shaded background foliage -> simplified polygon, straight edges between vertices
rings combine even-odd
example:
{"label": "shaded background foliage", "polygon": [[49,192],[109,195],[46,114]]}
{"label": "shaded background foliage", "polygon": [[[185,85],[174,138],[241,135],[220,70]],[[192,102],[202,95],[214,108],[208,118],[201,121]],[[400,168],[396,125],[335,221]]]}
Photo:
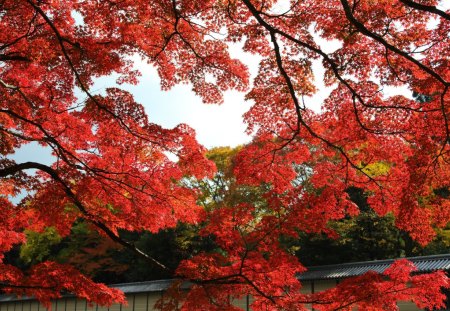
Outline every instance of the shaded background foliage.
{"label": "shaded background foliage", "polygon": [[[409,235],[395,226],[395,219],[392,214],[378,215],[369,205],[363,189],[352,187],[347,189],[348,196],[358,207],[360,211],[358,215],[329,223],[330,234],[323,234],[299,232],[298,240],[291,237],[281,237],[281,243],[287,251],[297,256],[301,262],[307,266],[334,264],[349,262],[439,254],[450,252],[450,228],[436,229],[437,233],[436,238],[424,247],[413,241]],[[171,278],[175,276],[149,264],[129,251],[108,240],[103,239],[96,231],[90,230],[89,225],[80,220],[72,229],[69,236],[62,238],[51,227],[40,233],[29,231],[27,243],[17,247],[7,254],[6,261],[24,268],[46,260],[56,260],[72,264],[95,280],[109,284],[128,282],[135,282]],[[247,202],[262,206],[268,206],[263,194],[268,190],[264,186],[256,187],[237,184],[233,174],[234,158],[241,148],[217,147],[208,151],[207,156],[217,165],[218,171],[212,179],[197,180],[193,179],[183,181],[188,185],[203,192],[198,202],[207,210]],[[134,243],[141,249],[160,261],[165,263],[174,271],[181,261],[203,252],[220,251],[214,240],[214,236],[203,237],[199,235],[202,225],[197,226],[180,223],[176,228],[158,231],[158,233],[145,232],[141,233],[120,231],[121,237]],[[308,181],[304,177],[297,180]]]}

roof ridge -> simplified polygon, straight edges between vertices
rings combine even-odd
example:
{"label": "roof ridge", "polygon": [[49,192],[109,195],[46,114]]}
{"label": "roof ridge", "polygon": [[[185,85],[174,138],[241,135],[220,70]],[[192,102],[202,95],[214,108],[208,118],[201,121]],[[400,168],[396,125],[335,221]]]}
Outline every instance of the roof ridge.
{"label": "roof ridge", "polygon": [[148,285],[162,283],[171,283],[180,279],[160,279],[158,280],[154,280],[144,281],[134,282],[122,283],[108,284],[108,287],[131,286],[142,285]]}
{"label": "roof ridge", "polygon": [[369,265],[386,264],[392,263],[397,260],[404,259],[409,260],[413,262],[418,261],[423,261],[443,259],[450,259],[450,254],[438,254],[436,255],[419,256],[411,257],[403,257],[392,259],[387,259],[367,261],[349,262],[337,264],[321,265],[311,266],[307,266],[307,271],[316,270],[321,270],[344,267],[355,267],[364,265],[365,266]]}

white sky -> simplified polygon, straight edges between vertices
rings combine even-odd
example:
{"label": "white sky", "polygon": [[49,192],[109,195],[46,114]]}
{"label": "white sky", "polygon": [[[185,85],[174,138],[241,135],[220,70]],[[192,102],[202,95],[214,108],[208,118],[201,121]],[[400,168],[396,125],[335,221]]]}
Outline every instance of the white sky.
{"label": "white sky", "polygon": [[[235,146],[249,142],[251,137],[245,134],[246,126],[243,122],[243,114],[248,111],[253,102],[245,101],[245,92],[227,91],[224,96],[224,103],[220,105],[202,103],[201,98],[193,93],[190,85],[177,85],[169,91],[161,91],[160,80],[154,67],[143,62],[136,58],[135,65],[142,73],[138,85],[125,84],[120,86],[133,94],[136,101],[144,106],[150,121],[158,124],[166,128],[172,128],[181,123],[186,123],[196,131],[198,141],[207,148],[219,146]],[[324,70],[320,60],[313,62],[313,67],[316,77],[316,82],[319,92],[311,98],[306,98],[307,106],[320,112],[320,103],[330,94],[331,90],[324,87],[322,79]],[[231,56],[239,59],[248,66],[252,79],[256,76],[260,57],[241,51],[242,44],[236,44],[229,47]],[[92,90],[94,94],[100,93],[107,88],[115,85],[115,77],[105,77],[97,80]],[[325,51],[330,52],[338,48],[339,44],[322,40],[320,44]]]}
{"label": "white sky", "polygon": [[[133,94],[136,101],[144,106],[150,121],[158,124],[166,128],[172,128],[181,123],[186,123],[196,131],[198,141],[207,148],[218,146],[236,146],[250,141],[250,137],[244,133],[246,128],[241,117],[253,104],[244,100],[245,93],[234,91],[224,92],[224,103],[220,105],[202,103],[201,98],[193,93],[190,85],[177,85],[169,91],[161,91],[160,80],[154,67],[136,59],[135,65],[142,73],[138,85],[125,85],[119,86]],[[246,59],[246,63],[250,69],[252,76],[256,75],[257,70],[258,58],[241,51],[239,46],[233,46],[230,52],[232,56]],[[99,78],[93,87],[94,93],[102,92],[106,88],[114,85],[114,77]]]}

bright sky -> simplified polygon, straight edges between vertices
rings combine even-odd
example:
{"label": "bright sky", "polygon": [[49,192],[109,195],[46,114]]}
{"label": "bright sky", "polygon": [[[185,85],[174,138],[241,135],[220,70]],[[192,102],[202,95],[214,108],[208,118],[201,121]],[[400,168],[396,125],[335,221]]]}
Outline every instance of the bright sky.
{"label": "bright sky", "polygon": [[[181,123],[185,123],[195,129],[198,141],[208,148],[216,146],[234,146],[251,141],[250,137],[244,133],[246,128],[242,120],[242,115],[251,107],[251,103],[244,100],[245,93],[231,91],[225,92],[224,103],[220,105],[202,103],[201,98],[192,93],[190,85],[177,85],[169,91],[161,91],[160,80],[154,67],[136,59],[135,66],[142,72],[139,85],[124,85],[120,86],[133,94],[136,101],[144,106],[150,121],[158,124],[166,128],[172,128]],[[252,76],[256,75],[257,70],[258,58],[242,52],[239,46],[231,47],[231,56],[242,59],[246,59],[246,63],[250,69]],[[109,77],[99,79],[92,88],[95,93],[101,92],[106,88],[114,85],[114,79]]]}
{"label": "bright sky", "polygon": [[[190,85],[177,85],[169,91],[161,91],[160,80],[154,67],[136,59],[135,66],[142,72],[139,85],[124,85],[120,86],[133,94],[136,101],[144,106],[151,122],[156,123],[166,128],[172,128],[181,123],[186,123],[196,131],[198,141],[207,148],[219,146],[235,146],[249,142],[251,137],[245,134],[246,126],[243,121],[243,114],[251,108],[252,102],[244,100],[245,93],[234,91],[225,92],[224,103],[220,105],[202,103],[201,98],[192,93]],[[331,90],[324,87],[322,80],[324,71],[320,60],[314,62],[313,67],[316,77],[316,85],[320,91],[312,98],[307,99],[306,104],[315,111],[320,111],[320,104],[328,95]],[[231,57],[239,59],[248,66],[252,79],[256,76],[258,69],[259,57],[242,51],[241,44],[237,44],[230,47]],[[97,80],[92,90],[95,94],[100,93],[107,88],[115,85],[115,77],[106,77]],[[330,52],[338,48],[339,44],[322,40],[320,44],[325,51]]]}

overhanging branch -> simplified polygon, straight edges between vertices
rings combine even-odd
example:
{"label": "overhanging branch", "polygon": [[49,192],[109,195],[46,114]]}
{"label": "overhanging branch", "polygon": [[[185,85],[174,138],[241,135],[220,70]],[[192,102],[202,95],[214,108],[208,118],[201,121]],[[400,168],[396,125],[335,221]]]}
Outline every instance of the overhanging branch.
{"label": "overhanging branch", "polygon": [[61,178],[56,170],[46,165],[35,162],[24,162],[0,169],[0,177],[7,177],[28,169],[36,169],[46,173],[55,181],[62,186],[63,189],[67,196],[85,217],[90,222],[106,234],[109,238],[133,252],[133,253],[157,266],[163,270],[170,271],[168,267],[158,261],[138,248],[133,244],[124,240],[101,221],[95,219],[94,215],[90,214],[84,205],[75,194],[65,181]]}

